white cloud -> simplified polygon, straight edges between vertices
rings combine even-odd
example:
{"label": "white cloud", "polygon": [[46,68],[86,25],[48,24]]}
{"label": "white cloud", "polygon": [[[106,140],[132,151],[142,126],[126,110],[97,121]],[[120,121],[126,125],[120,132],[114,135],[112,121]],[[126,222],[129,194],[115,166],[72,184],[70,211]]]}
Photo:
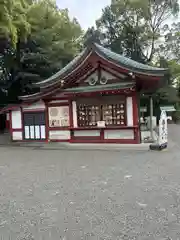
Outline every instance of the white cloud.
{"label": "white cloud", "polygon": [[110,4],[111,0],[56,0],[59,7],[62,8],[68,8],[71,17],[76,17],[83,28],[86,29],[89,27],[90,27],[95,24],[95,21],[101,16],[102,8]]}

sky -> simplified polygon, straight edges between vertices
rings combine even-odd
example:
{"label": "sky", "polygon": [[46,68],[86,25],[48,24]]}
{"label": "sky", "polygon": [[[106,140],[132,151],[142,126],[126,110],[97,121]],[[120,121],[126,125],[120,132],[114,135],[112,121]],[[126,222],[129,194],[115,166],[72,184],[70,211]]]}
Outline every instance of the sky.
{"label": "sky", "polygon": [[90,27],[95,24],[95,21],[101,16],[102,8],[110,4],[111,0],[56,0],[59,7],[62,8],[68,8],[69,10],[70,16],[73,17],[77,18],[78,21],[84,30],[87,30],[88,27]]}

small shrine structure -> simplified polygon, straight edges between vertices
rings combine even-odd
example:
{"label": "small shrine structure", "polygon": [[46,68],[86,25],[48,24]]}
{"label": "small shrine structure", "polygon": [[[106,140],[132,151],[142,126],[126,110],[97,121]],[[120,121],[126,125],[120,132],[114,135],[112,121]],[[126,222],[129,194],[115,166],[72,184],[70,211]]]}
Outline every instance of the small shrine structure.
{"label": "small shrine structure", "polygon": [[141,140],[140,137],[139,114],[139,91],[146,91],[153,92],[162,85],[167,69],[154,67],[142,64],[115,53],[95,43],[89,46],[76,57],[66,66],[58,72],[49,78],[34,85],[40,89],[37,93],[20,97],[21,104],[14,106],[6,107],[3,111],[9,112],[10,130],[12,141],[54,141],[76,143],[108,143],[131,144],[139,144]]}

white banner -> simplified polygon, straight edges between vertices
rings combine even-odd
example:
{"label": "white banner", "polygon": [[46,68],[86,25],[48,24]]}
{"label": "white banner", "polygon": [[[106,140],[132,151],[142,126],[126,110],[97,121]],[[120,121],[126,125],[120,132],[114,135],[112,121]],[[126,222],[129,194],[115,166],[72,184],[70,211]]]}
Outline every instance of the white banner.
{"label": "white banner", "polygon": [[167,145],[168,141],[168,130],[167,119],[167,115],[165,111],[163,110],[161,113],[159,123],[159,137],[158,141],[160,142],[158,142],[160,146],[165,145]]}

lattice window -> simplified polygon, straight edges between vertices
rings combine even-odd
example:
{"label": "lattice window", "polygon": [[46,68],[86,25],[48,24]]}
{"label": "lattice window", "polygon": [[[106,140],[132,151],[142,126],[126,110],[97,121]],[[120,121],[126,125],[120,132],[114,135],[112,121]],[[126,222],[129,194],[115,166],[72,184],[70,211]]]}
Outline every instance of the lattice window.
{"label": "lattice window", "polygon": [[106,122],[104,123],[108,126],[109,125],[125,125],[125,103],[121,102],[123,103],[114,104],[110,104],[102,105],[102,120]]}
{"label": "lattice window", "polygon": [[78,125],[79,127],[92,126],[96,126],[98,121],[100,121],[100,110],[99,106],[95,105],[79,104],[77,107],[78,121]]}
{"label": "lattice window", "polygon": [[126,125],[125,103],[125,99],[121,100],[117,103],[113,103],[113,101],[107,101],[109,103],[106,103],[106,100],[105,98],[104,104],[102,100],[97,102],[96,104],[91,104],[87,103],[81,104],[82,103],[77,104],[77,108],[78,124],[79,127],[84,127],[97,126],[97,122],[100,121],[105,121],[106,126],[121,126]]}

